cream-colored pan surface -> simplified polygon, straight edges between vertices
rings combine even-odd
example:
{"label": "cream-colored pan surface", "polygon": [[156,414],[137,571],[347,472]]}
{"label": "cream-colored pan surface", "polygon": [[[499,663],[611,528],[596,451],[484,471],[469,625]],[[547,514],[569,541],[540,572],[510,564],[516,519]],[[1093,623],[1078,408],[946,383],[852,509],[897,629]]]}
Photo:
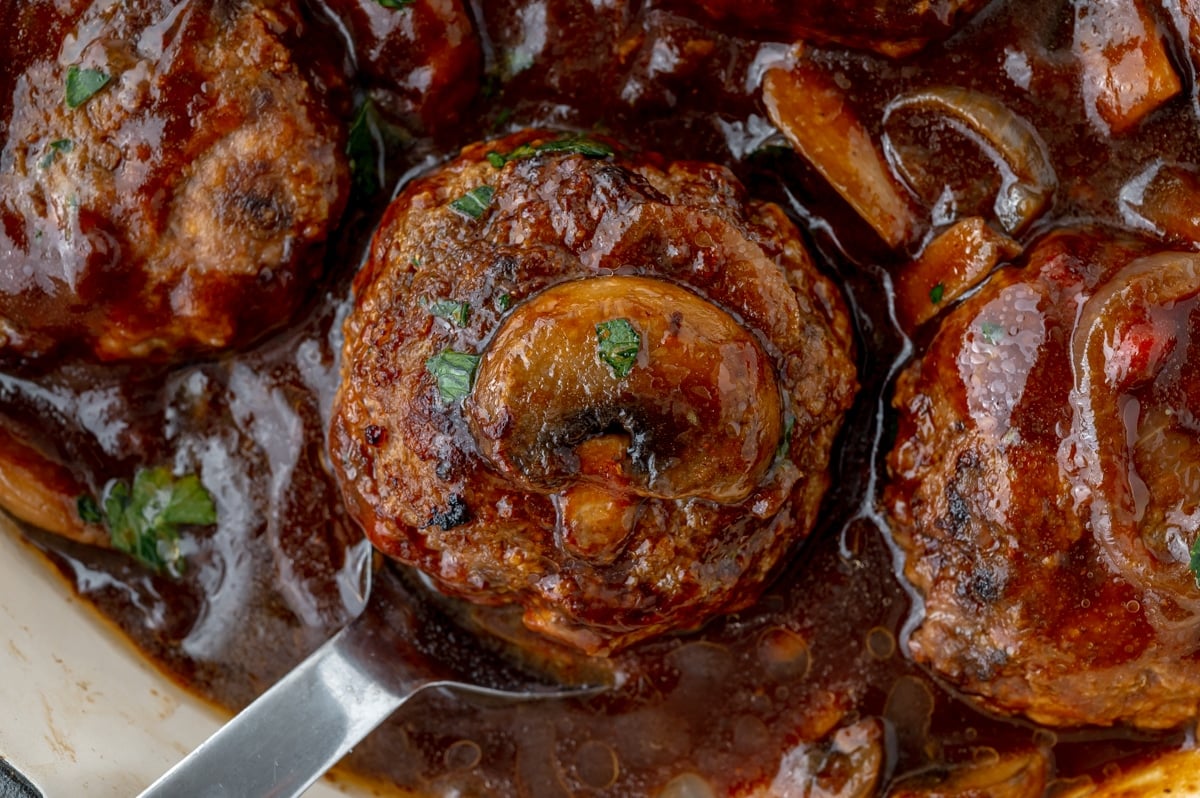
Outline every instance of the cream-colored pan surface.
{"label": "cream-colored pan surface", "polygon": [[[0,727],[0,755],[32,781],[47,798],[129,798],[140,791],[216,729],[225,715],[179,688],[138,655],[135,649],[84,601],[76,597],[38,552],[23,542],[6,518],[0,518]],[[306,795],[318,798],[354,794],[324,782],[314,786]]]}

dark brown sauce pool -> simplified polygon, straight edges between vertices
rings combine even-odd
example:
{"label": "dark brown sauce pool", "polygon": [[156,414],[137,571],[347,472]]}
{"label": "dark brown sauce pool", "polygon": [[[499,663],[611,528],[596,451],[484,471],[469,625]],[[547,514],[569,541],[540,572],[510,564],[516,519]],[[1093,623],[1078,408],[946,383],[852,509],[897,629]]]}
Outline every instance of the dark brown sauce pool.
{"label": "dark brown sauce pool", "polygon": [[[905,775],[1004,751],[1050,748],[1057,780],[1099,775],[1183,742],[1183,732],[1148,735],[1122,729],[1056,732],[979,713],[908,660],[904,640],[913,601],[896,576],[898,564],[874,505],[888,439],[890,378],[911,352],[889,317],[889,273],[906,259],[888,252],[802,161],[780,145],[756,97],[757,71],[786,48],[715,33],[656,9],[629,12],[646,36],[620,69],[593,56],[598,24],[587,16],[561,16],[548,37],[556,69],[538,63],[480,95],[466,123],[437,140],[418,140],[392,155],[390,175],[448,157],[469,141],[522,126],[596,127],[637,147],[728,164],[757,195],[779,201],[809,234],[825,268],[841,278],[858,321],[862,395],[847,421],[822,524],[759,604],[697,632],[651,641],[618,656],[621,688],[596,699],[503,708],[479,706],[443,695],[424,695],[402,709],[350,757],[350,767],[420,793],[470,795],[647,795],[674,781],[677,794],[704,782],[717,794],[772,782],[783,760],[800,763],[829,731],[863,718],[883,717],[887,731],[880,793]],[[324,431],[337,373],[338,332],[351,278],[380,201],[349,222],[304,320],[243,355],[166,370],[62,366],[32,377],[0,375],[0,404],[15,418],[39,419],[91,485],[129,474],[141,463],[167,463],[202,474],[219,507],[221,524],[185,541],[188,570],[181,580],[153,576],[122,556],[30,532],[80,593],[119,625],[143,652],[190,689],[230,709],[244,705],[359,611],[371,553],[344,512],[325,464]],[[877,127],[887,100],[908,89],[946,84],[986,90],[1032,122],[1047,143],[1061,186],[1054,206],[1022,241],[1053,225],[1082,221],[1124,226],[1116,198],[1129,179],[1157,160],[1200,164],[1195,107],[1185,90],[1134,134],[1115,140],[1100,136],[1085,115],[1070,60],[1070,3],[994,2],[951,39],[902,62],[832,49],[815,51],[814,57],[841,70],[864,120]],[[994,167],[978,156],[939,161],[950,183],[994,179]],[[713,43],[702,58],[679,46],[689,36]],[[485,49],[493,69],[506,55],[491,41]],[[499,16],[518,13],[519,0],[504,0]]]}

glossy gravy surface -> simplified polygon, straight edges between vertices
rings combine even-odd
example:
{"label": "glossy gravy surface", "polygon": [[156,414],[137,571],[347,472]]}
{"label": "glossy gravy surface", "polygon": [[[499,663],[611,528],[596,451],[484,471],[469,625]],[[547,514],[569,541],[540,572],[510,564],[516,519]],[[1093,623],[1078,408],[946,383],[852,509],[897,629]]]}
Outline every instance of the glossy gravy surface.
{"label": "glossy gravy surface", "polygon": [[[620,687],[594,700],[496,708],[430,693],[407,705],[350,756],[351,768],[421,794],[642,795],[704,783],[718,794],[769,785],[785,770],[829,764],[827,734],[864,718],[883,718],[889,731],[878,791],[917,771],[1038,747],[1052,751],[1056,778],[1066,782],[1103,773],[1183,741],[1183,733],[1146,734],[1118,728],[1059,733],[978,712],[907,659],[905,641],[914,609],[876,505],[890,433],[890,379],[914,351],[892,321],[889,277],[909,259],[885,246],[775,133],[757,97],[762,69],[786,55],[787,46],[715,31],[659,8],[503,0],[485,3],[484,54],[490,78],[459,125],[391,149],[386,173],[393,177],[447,158],[468,142],[523,126],[595,127],[636,147],[729,165],[756,196],[778,200],[810,237],[823,267],[843,284],[858,324],[861,395],[846,424],[822,523],[757,606],[692,632],[642,643],[615,658]],[[346,516],[326,465],[325,433],[337,372],[340,322],[367,235],[386,201],[387,192],[351,210],[301,321],[241,354],[176,367],[41,365],[0,374],[0,401],[9,416],[34,425],[92,486],[146,463],[173,463],[202,474],[220,509],[220,525],[184,540],[188,569],[180,580],[150,574],[124,557],[29,531],[76,587],[169,674],[199,694],[231,709],[245,704],[363,608],[367,570],[378,580],[399,579],[389,566],[378,569],[359,531]],[[879,133],[887,104],[904,92],[945,84],[987,92],[1030,121],[1046,145],[1060,185],[1053,207],[1020,240],[1056,225],[1082,222],[1131,227],[1120,201],[1122,188],[1154,163],[1200,164],[1195,104],[1188,88],[1125,136],[1105,135],[1091,118],[1071,51],[1072,3],[994,2],[949,39],[901,61],[829,47],[812,47],[807,55],[834,71],[865,123]],[[995,185],[996,166],[954,131],[915,132],[938,178],[951,185]],[[469,653],[472,641],[446,627]]]}

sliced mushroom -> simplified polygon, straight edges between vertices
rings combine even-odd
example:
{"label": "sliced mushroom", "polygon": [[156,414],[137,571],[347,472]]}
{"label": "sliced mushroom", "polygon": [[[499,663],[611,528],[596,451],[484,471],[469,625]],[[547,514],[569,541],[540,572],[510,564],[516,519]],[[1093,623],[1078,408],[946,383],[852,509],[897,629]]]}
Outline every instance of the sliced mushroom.
{"label": "sliced mushroom", "polygon": [[[1057,179],[1045,145],[1031,124],[991,96],[962,88],[949,86],[930,88],[902,95],[890,103],[884,118],[885,130],[903,114],[935,114],[946,118],[953,127],[976,143],[1000,172],[1001,184],[993,205],[995,216],[1007,233],[1014,234],[1022,230],[1045,209],[1057,185]],[[892,141],[893,134],[884,132],[884,150],[892,167],[918,195],[923,171],[929,164],[916,162]]]}
{"label": "sliced mushroom", "polygon": [[900,271],[895,278],[895,303],[897,318],[902,328],[909,332],[935,316],[983,280],[1000,262],[1010,260],[1020,253],[1021,246],[1010,237],[993,229],[981,217],[969,217],[956,223],[941,233],[927,244],[918,258]]}
{"label": "sliced mushroom", "polygon": [[[737,502],[749,495],[769,468],[782,437],[782,401],[773,368],[758,339],[727,312],[691,291],[664,280],[630,276],[615,276],[571,281],[547,290],[514,309],[487,346],[466,411],[470,428],[479,449],[495,468],[526,489],[550,493],[576,481],[611,484],[610,467],[589,469],[590,458],[581,457],[580,446],[597,437],[617,436],[628,441],[621,470],[631,494],[664,498],[696,497],[724,503]],[[639,340],[624,352],[625,366],[607,361],[602,332],[610,322],[622,322]]]}

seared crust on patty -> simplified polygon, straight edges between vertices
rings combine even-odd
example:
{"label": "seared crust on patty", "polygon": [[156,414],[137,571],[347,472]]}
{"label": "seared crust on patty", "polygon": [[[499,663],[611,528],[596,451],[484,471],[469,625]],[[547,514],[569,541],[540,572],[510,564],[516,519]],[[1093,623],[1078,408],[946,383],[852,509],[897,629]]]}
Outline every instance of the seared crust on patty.
{"label": "seared crust on patty", "polygon": [[[342,379],[334,410],[330,445],[348,505],[381,551],[424,570],[445,592],[485,603],[520,603],[529,627],[591,653],[609,652],[655,633],[686,627],[753,601],[781,558],[811,531],[826,487],[832,441],[856,390],[849,317],[833,285],[816,271],[793,225],[775,205],[747,200],[741,187],[722,167],[610,152],[609,144],[541,130],[470,146],[458,158],[406,187],[388,210],[356,285],[356,304],[345,325]],[[599,353],[600,328],[624,320],[641,336],[625,375]],[[698,486],[718,456],[742,471],[716,496]],[[438,375],[454,356],[484,383],[439,386]],[[536,414],[539,429],[523,433],[521,414]],[[732,452],[725,437],[735,425],[740,448]],[[511,348],[537,339],[517,356]]]}
{"label": "seared crust on patty", "polygon": [[888,461],[892,479],[884,494],[895,537],[907,556],[905,574],[924,596],[924,619],[910,641],[914,656],[990,707],[1052,725],[1127,723],[1161,729],[1195,718],[1200,701],[1200,589],[1187,564],[1198,534],[1196,488],[1200,456],[1195,417],[1200,408],[1200,383],[1194,370],[1200,338],[1200,259],[1193,253],[1154,253],[1146,245],[1093,230],[1053,234],[1032,250],[1024,269],[1006,269],[945,319],[923,358],[900,376],[894,402],[900,413],[899,435]]}

